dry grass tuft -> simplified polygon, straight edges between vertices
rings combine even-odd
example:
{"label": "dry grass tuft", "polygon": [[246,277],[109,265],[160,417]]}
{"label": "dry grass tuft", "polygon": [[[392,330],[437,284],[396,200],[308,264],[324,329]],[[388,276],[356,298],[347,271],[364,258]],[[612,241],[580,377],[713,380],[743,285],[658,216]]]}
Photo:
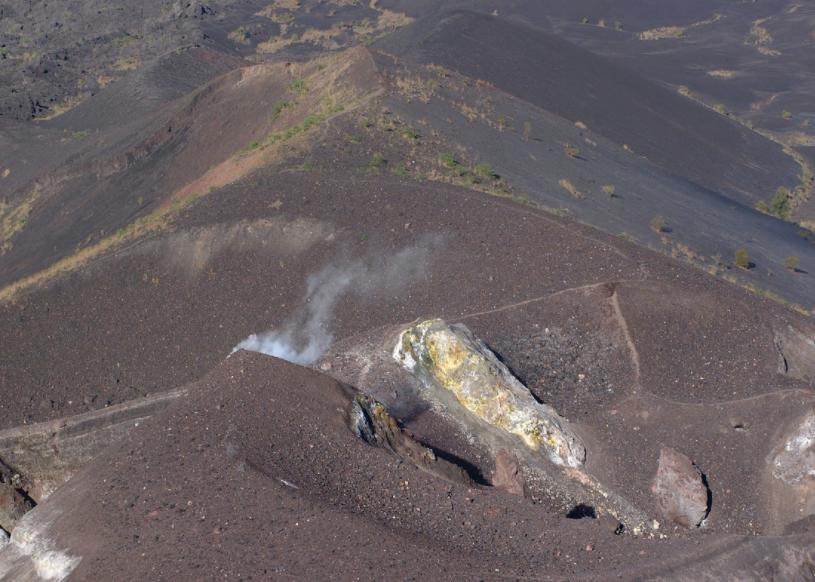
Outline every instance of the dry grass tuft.
{"label": "dry grass tuft", "polygon": [[737,71],[726,69],[715,69],[713,70],[708,70],[706,73],[708,76],[720,79],[733,79],[738,75]]}
{"label": "dry grass tuft", "polygon": [[585,198],[585,195],[577,189],[577,187],[569,180],[565,178],[559,180],[559,185],[565,190],[573,197],[576,199],[581,199]]}

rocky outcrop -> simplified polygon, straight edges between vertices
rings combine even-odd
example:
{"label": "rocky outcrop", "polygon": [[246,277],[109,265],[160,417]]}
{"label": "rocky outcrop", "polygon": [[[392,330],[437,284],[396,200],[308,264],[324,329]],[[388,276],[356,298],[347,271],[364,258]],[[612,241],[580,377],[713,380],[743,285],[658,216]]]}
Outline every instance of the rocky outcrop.
{"label": "rocky outcrop", "polygon": [[404,431],[397,421],[390,415],[381,403],[363,393],[357,393],[352,401],[348,416],[350,429],[360,438],[371,445],[386,449],[419,468],[446,480],[469,485],[471,481],[465,470],[459,466],[437,456],[433,450],[420,443]]}
{"label": "rocky outcrop", "polygon": [[545,454],[550,461],[560,466],[579,467],[585,462],[586,448],[565,420],[552,408],[538,402],[525,386],[518,381],[492,351],[478,339],[463,325],[449,325],[438,319],[422,322],[403,331],[392,354],[401,365],[426,382],[453,393],[458,402],[471,413],[487,424],[514,435],[528,448]]}
{"label": "rocky outcrop", "polygon": [[586,447],[574,427],[551,407],[539,402],[486,345],[461,324],[449,325],[438,318],[412,325],[401,332],[392,351],[392,357],[418,380],[425,398],[444,416],[460,426],[467,438],[478,442],[492,454],[496,467],[490,479],[495,487],[527,496],[537,503],[546,503],[552,510],[566,513],[580,503],[595,508],[598,514],[607,514],[620,521],[629,533],[644,534],[654,527],[645,512],[585,471]]}
{"label": "rocky outcrop", "polygon": [[666,520],[687,528],[700,526],[708,515],[710,494],[702,473],[696,465],[685,455],[671,448],[663,447],[660,453],[658,469],[652,485],[652,492],[661,511]]}
{"label": "rocky outcrop", "polygon": [[491,485],[496,488],[503,490],[515,495],[524,496],[524,485],[518,461],[508,450],[500,450],[495,458],[495,467],[491,477]]}
{"label": "rocky outcrop", "polygon": [[800,485],[809,481],[815,483],[815,453],[811,450],[815,442],[815,413],[809,412],[787,436],[783,443],[770,458],[773,477],[790,485]]}
{"label": "rocky outcrop", "polygon": [[809,410],[785,432],[779,442],[768,455],[767,460],[770,477],[768,481],[769,487],[769,513],[775,530],[780,531],[788,525],[804,518],[815,515],[815,450],[815,411]]}
{"label": "rocky outcrop", "polygon": [[0,460],[0,528],[6,532],[11,532],[22,517],[36,505],[25,491],[22,476]]}

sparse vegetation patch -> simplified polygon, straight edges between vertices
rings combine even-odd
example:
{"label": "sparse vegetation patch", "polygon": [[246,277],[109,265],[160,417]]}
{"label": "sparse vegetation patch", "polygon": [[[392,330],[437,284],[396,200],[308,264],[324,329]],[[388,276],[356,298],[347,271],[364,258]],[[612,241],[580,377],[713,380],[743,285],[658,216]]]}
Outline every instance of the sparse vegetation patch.
{"label": "sparse vegetation patch", "polygon": [[773,214],[780,218],[785,219],[789,218],[791,210],[791,194],[789,189],[781,185],[777,190],[776,193],[772,199],[770,205],[770,209]]}
{"label": "sparse vegetation patch", "polygon": [[794,272],[798,270],[800,263],[800,258],[797,256],[787,256],[783,262],[785,268],[789,270]]}
{"label": "sparse vegetation patch", "polygon": [[733,70],[725,69],[716,69],[707,71],[706,75],[719,79],[732,79],[737,76],[737,72]]}
{"label": "sparse vegetation patch", "polygon": [[770,47],[774,40],[768,29],[764,25],[768,18],[755,20],[745,41],[745,44],[753,46],[762,54],[769,56],[779,56],[781,52]]}
{"label": "sparse vegetation patch", "polygon": [[577,189],[577,187],[569,180],[565,178],[559,180],[559,185],[565,190],[573,197],[577,199],[581,199],[585,197],[585,195]]}
{"label": "sparse vegetation patch", "polygon": [[655,215],[650,222],[650,226],[653,231],[659,234],[666,233],[670,231],[670,229],[666,220],[662,215]]}
{"label": "sparse vegetation patch", "polygon": [[245,26],[241,26],[229,33],[228,38],[235,42],[239,44],[247,44],[250,42],[251,34],[250,30]]}
{"label": "sparse vegetation patch", "polygon": [[578,158],[580,154],[580,149],[572,144],[565,144],[563,148],[564,153],[568,156],[572,158]]}
{"label": "sparse vegetation patch", "polygon": [[734,256],[734,262],[736,266],[744,270],[748,270],[752,267],[752,263],[750,261],[749,254],[746,248],[742,247],[736,250]]}
{"label": "sparse vegetation patch", "polygon": [[708,25],[718,21],[724,16],[716,12],[711,18],[685,26],[664,26],[643,31],[638,34],[639,40],[648,41],[668,39],[679,39],[684,37],[687,31],[697,27]]}
{"label": "sparse vegetation patch", "polygon": [[382,153],[377,152],[372,155],[368,163],[368,170],[372,172],[379,172],[379,170],[387,164],[387,161]]}

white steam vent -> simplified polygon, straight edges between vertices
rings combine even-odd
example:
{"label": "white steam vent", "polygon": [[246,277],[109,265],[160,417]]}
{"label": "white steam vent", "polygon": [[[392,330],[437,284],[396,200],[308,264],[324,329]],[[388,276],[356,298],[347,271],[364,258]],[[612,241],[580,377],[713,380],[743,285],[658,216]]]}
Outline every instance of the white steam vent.
{"label": "white steam vent", "polygon": [[331,322],[333,311],[339,299],[348,293],[368,297],[378,292],[395,291],[409,282],[415,282],[425,272],[430,254],[441,242],[441,236],[425,236],[415,245],[387,255],[378,254],[355,260],[338,260],[326,266],[318,272],[308,277],[306,293],[301,306],[280,328],[249,336],[232,349],[232,353],[241,349],[263,353],[302,365],[314,363],[328,350],[333,341]]}

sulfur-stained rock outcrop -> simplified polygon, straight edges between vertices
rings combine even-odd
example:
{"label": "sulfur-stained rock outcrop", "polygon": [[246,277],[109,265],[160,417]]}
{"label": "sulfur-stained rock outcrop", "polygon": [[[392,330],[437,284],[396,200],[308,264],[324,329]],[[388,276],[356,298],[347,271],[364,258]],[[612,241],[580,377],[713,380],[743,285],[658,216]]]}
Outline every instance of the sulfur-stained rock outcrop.
{"label": "sulfur-stained rock outcrop", "polygon": [[572,426],[551,407],[539,402],[486,345],[461,324],[449,325],[440,319],[431,319],[411,326],[401,332],[391,356],[420,382],[428,400],[442,412],[461,426],[469,438],[479,441],[493,454],[496,469],[492,476],[493,486],[549,504],[553,510],[566,512],[581,504],[595,508],[598,514],[611,515],[625,525],[625,530],[639,535],[653,529],[646,513],[585,471],[586,447]]}
{"label": "sulfur-stained rock outcrop", "polygon": [[487,346],[479,340],[463,325],[449,325],[438,318],[424,321],[406,330],[401,334],[393,353],[394,358],[404,367],[423,380],[453,393],[460,404],[482,421],[516,436],[530,449],[543,452],[554,464],[569,467],[579,467],[585,462],[586,448],[565,420],[552,408],[538,402],[525,386],[521,384]]}

